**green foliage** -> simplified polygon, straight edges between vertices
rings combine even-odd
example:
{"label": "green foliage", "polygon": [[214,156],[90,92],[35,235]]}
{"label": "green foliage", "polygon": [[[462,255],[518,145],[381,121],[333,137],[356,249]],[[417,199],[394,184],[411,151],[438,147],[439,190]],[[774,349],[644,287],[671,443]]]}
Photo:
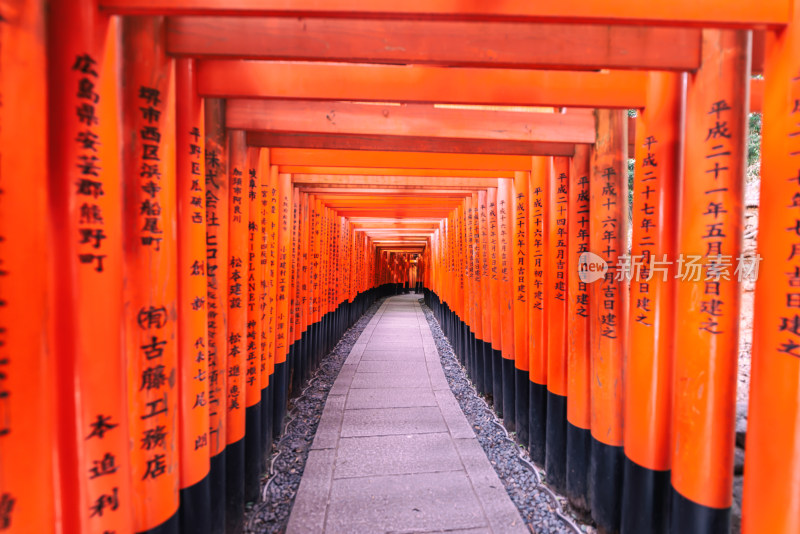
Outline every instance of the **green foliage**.
{"label": "green foliage", "polygon": [[762,114],[758,112],[749,113],[747,140],[747,166],[750,167],[760,162],[761,154],[761,142],[762,120]]}

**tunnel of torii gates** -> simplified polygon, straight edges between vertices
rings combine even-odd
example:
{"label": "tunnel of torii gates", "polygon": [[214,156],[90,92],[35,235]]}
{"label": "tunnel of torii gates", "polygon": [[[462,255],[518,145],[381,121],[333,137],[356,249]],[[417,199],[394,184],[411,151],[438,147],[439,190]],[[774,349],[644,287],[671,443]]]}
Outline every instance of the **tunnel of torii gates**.
{"label": "tunnel of torii gates", "polygon": [[[748,111],[763,111],[761,210],[742,523],[744,533],[798,534],[800,520],[800,11],[792,0],[465,2],[454,0],[0,0],[0,531],[18,533],[241,532],[245,502],[259,499],[259,482],[272,441],[280,436],[288,402],[343,333],[377,298],[409,283],[423,292],[472,379],[556,487],[607,532],[721,533],[729,530],[733,477],[745,152]],[[630,213],[627,161],[636,160]]]}

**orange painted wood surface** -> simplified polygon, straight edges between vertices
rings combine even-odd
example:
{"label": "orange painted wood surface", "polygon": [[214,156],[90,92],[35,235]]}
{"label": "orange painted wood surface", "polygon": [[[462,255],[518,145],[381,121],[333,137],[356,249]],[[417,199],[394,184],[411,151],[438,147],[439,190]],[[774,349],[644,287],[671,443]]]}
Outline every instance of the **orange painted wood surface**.
{"label": "orange painted wood surface", "polygon": [[520,106],[549,106],[627,108],[644,107],[645,74],[637,71],[601,71],[597,72],[571,71],[512,70],[477,68],[443,69],[439,67],[268,62],[257,60],[203,60],[198,63],[199,91],[205,97],[325,100]]}
{"label": "orange painted wood surface", "polygon": [[169,20],[167,39],[168,54],[196,57],[229,57],[291,61],[319,61],[365,63],[414,64],[510,68],[569,68],[574,70],[602,68],[675,70],[693,70],[700,66],[700,33],[698,29],[558,23],[340,19],[336,18],[175,17]]}
{"label": "orange painted wood surface", "polygon": [[521,0],[514,0],[498,3],[465,3],[458,0],[412,0],[398,4],[391,0],[305,0],[301,2],[292,0],[100,0],[101,10],[120,13],[231,15],[237,14],[256,15],[273,15],[294,17],[345,16],[361,18],[393,18],[463,20],[536,20],[554,22],[568,20],[598,23],[651,24],[703,26],[722,26],[753,27],[785,24],[789,21],[791,3],[787,0],[757,3],[746,2],[733,4],[719,0],[661,0],[644,5],[633,0],[613,0],[599,4],[591,0],[567,0],[553,4],[531,3]]}

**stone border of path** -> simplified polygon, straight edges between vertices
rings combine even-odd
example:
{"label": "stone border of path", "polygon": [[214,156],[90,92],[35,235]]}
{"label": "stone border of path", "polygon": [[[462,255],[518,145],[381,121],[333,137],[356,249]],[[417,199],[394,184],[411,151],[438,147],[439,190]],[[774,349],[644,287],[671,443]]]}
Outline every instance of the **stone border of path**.
{"label": "stone border of path", "polygon": [[573,534],[580,532],[589,534],[597,532],[593,526],[582,522],[572,514],[566,499],[543,484],[544,472],[532,464],[526,449],[513,440],[484,399],[478,394],[431,310],[425,304],[420,303],[436,341],[441,363],[452,392],[458,402],[459,406],[475,430],[478,441],[491,462],[500,480],[531,531],[543,534]]}
{"label": "stone border of path", "polygon": [[[400,299],[414,304],[414,313],[422,339],[421,345],[431,389],[448,434],[447,443],[437,442],[433,436],[447,436],[447,434],[420,434],[440,446],[455,446],[459,463],[458,472],[465,472],[473,494],[480,506],[483,526],[471,525],[463,532],[524,533],[529,531],[489,461],[452,392],[442,367],[437,345],[417,297],[411,296]],[[335,469],[342,469],[342,463],[337,467],[337,453],[342,437],[348,394],[358,389],[351,389],[359,365],[372,335],[391,303],[397,302],[397,297],[386,300],[365,329],[353,347],[331,390],[311,448],[287,529],[289,534],[325,531],[327,516],[332,504],[331,499]],[[456,479],[455,474],[426,472],[418,476],[439,476],[438,483],[447,483]],[[389,484],[402,484],[389,475],[377,474],[374,478],[389,478]],[[398,434],[385,442],[390,443],[407,437]],[[454,510],[442,510],[445,515]],[[343,478],[336,478],[341,485]]]}
{"label": "stone border of path", "polygon": [[285,531],[311,444],[322,414],[327,396],[353,346],[362,332],[384,301],[383,297],[375,302],[344,334],[339,342],[323,360],[320,366],[299,397],[292,397],[284,434],[276,444],[269,461],[270,472],[262,478],[262,500],[256,503],[247,503],[245,517],[245,534],[264,534],[281,533]]}

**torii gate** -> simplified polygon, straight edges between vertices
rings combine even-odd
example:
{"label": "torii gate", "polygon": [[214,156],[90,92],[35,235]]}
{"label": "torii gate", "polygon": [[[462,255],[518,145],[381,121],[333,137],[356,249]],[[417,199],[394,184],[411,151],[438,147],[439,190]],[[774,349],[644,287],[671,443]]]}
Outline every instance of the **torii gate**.
{"label": "torii gate", "polygon": [[[622,109],[636,108],[633,254],[739,255],[745,122],[747,110],[763,109],[764,125],[759,254],[764,258],[757,287],[743,520],[744,532],[800,531],[798,391],[797,246],[795,139],[800,44],[796,5],[788,0],[730,3],[708,0],[651,3],[566,0],[550,6],[509,1],[485,5],[453,1],[219,0],[54,0],[47,15],[40,1],[0,1],[2,90],[0,365],[0,527],[45,532],[178,532],[225,528],[235,532],[258,453],[283,415],[261,393],[269,384],[284,401],[290,365],[314,365],[305,344],[320,345],[339,302],[354,302],[391,269],[375,251],[394,248],[404,227],[415,251],[421,239],[427,289],[468,360],[467,365],[521,433],[528,427],[532,455],[575,503],[589,506],[597,524],[610,532],[723,532],[727,527],[731,497],[739,285],[733,280],[638,284],[617,280],[587,288],[573,275],[564,293],[582,300],[564,302],[553,290],[538,299],[530,289],[576,271],[582,246],[613,263],[625,249],[627,213],[613,201],[627,191],[628,122]],[[221,292],[246,271],[264,279],[266,319],[234,303],[237,293]],[[497,111],[469,106],[567,107],[566,113]],[[302,289],[324,273],[328,290],[347,272],[346,291]],[[559,243],[565,218],[568,264],[559,266]],[[228,376],[215,393],[199,377]],[[247,337],[267,340],[254,359]],[[504,275],[493,281],[488,259],[499,264]],[[259,255],[270,269],[247,268]],[[536,275],[535,257],[551,262]],[[579,232],[587,209],[589,236]],[[330,47],[307,41],[319,34]],[[511,263],[527,251],[528,264]],[[591,116],[578,108],[604,108]],[[322,250],[335,242],[344,252]],[[554,216],[566,202],[567,217]]]}

